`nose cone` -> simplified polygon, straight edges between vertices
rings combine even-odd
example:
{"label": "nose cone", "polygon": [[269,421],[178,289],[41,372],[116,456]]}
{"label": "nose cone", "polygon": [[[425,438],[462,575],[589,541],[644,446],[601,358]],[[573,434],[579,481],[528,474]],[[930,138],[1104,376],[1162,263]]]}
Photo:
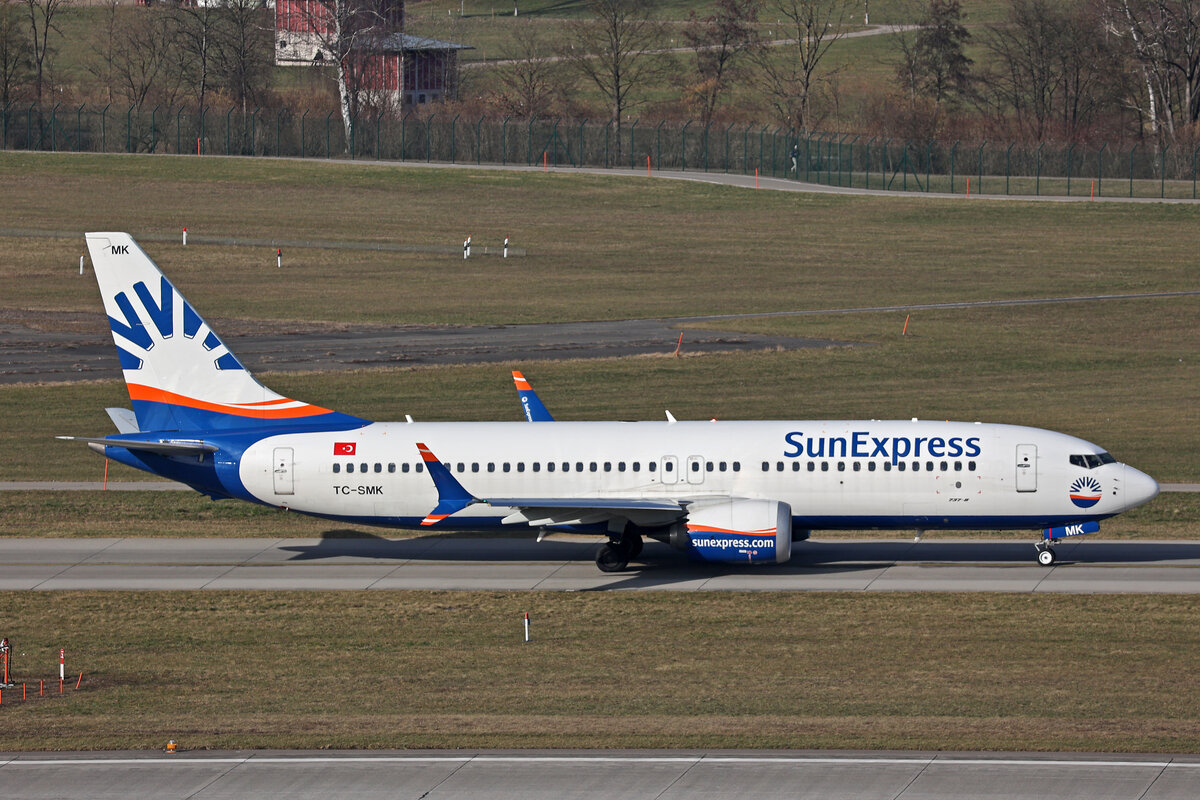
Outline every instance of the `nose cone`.
{"label": "nose cone", "polygon": [[1152,477],[1132,467],[1125,465],[1124,470],[1124,499],[1127,510],[1147,503],[1159,494],[1159,485]]}

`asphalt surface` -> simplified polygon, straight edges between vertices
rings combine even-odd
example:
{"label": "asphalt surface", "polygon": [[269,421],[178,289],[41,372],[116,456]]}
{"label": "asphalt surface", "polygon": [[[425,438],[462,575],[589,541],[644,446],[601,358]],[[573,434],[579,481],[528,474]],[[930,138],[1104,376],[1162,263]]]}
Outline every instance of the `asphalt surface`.
{"label": "asphalt surface", "polygon": [[1033,541],[926,540],[836,540],[796,543],[788,564],[755,566],[695,564],[665,545],[648,541],[638,562],[622,573],[601,573],[592,562],[600,537],[555,536],[538,543],[530,536],[493,537],[440,535],[400,539],[334,536],[318,539],[200,538],[7,538],[0,539],[0,590],[398,590],[608,591],[619,590],[723,591],[899,591],[1065,593],[1159,593],[1200,594],[1200,542],[1121,542],[1074,539],[1055,546],[1060,562],[1049,569],[1036,564]]}
{"label": "asphalt surface", "polygon": [[1189,756],[1133,755],[1081,755],[806,751],[435,751],[315,752],[264,751],[258,752],[108,753],[0,754],[0,785],[6,798],[234,798],[251,797],[326,798],[492,798],[499,800],[654,798],[661,800],[708,798],[823,798],[829,800],[982,800],[990,797],[1011,800],[1193,800],[1200,795],[1200,758]]}

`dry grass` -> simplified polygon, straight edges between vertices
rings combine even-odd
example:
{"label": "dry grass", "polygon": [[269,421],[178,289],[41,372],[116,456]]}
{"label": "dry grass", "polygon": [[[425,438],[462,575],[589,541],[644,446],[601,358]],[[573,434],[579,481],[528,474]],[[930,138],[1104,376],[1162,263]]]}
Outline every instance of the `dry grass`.
{"label": "dry grass", "polygon": [[[59,645],[68,649],[68,670],[85,672],[82,690],[37,703],[5,702],[0,749],[153,748],[174,737],[185,747],[806,747],[1053,750],[1196,751],[1200,689],[1190,677],[1199,640],[1191,599],[1166,597],[950,595],[436,593],[45,593],[0,594],[17,653],[17,680],[51,676]],[[521,642],[521,613],[533,617],[533,642]]]}

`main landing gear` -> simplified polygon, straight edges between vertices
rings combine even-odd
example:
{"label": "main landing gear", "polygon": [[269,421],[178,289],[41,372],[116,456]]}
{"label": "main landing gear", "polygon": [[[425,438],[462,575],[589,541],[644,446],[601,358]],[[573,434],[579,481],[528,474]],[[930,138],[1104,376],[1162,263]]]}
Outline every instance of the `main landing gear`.
{"label": "main landing gear", "polygon": [[1038,563],[1044,566],[1052,566],[1056,561],[1056,555],[1054,549],[1050,545],[1049,541],[1043,541],[1036,544]]}
{"label": "main landing gear", "polygon": [[640,535],[624,532],[618,535],[611,536],[610,541],[600,546],[596,554],[595,561],[598,568],[604,572],[619,572],[625,570],[630,560],[636,558],[642,551],[643,541]]}

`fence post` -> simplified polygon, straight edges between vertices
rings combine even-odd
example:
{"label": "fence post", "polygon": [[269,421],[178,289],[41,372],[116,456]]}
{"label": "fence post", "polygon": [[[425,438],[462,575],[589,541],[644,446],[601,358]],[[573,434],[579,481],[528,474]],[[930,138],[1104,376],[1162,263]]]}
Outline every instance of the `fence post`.
{"label": "fence post", "polygon": [[692,124],[692,120],[688,120],[681,129],[681,150],[680,163],[681,171],[686,171],[686,159],[687,137],[687,129]]}
{"label": "fence post", "polygon": [[[107,111],[111,104],[106,104],[106,106],[101,109],[101,153],[107,153],[106,136],[106,119]],[[6,129],[7,127],[7,112],[6,114]]]}
{"label": "fence post", "polygon": [[432,126],[434,118],[437,116],[436,113],[430,115],[426,122],[426,140],[427,162],[428,164],[431,160],[432,152]]}
{"label": "fence post", "polygon": [[307,116],[310,112],[310,109],[306,109],[303,114],[301,119],[301,123],[299,155],[302,158],[306,157],[306,120]]}
{"label": "fence post", "polygon": [[484,118],[482,114],[477,122],[476,129],[476,140],[475,144],[477,159],[477,165],[481,165],[482,151],[482,123]]}
{"label": "fence post", "polygon": [[77,122],[75,151],[79,151],[81,149],[82,139],[82,113],[84,106],[81,104],[77,109]]}
{"label": "fence post", "polygon": [[1193,153],[1192,163],[1193,183],[1193,199],[1196,199],[1197,195],[1197,157],[1200,152],[1200,146],[1199,144]]}
{"label": "fence post", "polygon": [[735,123],[731,123],[729,127],[725,129],[724,136],[725,153],[724,158],[724,172],[728,175],[729,169],[729,135]]}
{"label": "fence post", "polygon": [[282,120],[287,110],[286,107],[282,107],[277,114],[275,130],[276,134],[274,151],[276,156],[282,156],[281,132],[282,124]]}
{"label": "fence post", "polygon": [[661,128],[665,121],[660,121],[660,122],[656,128],[656,156],[655,163],[659,169],[662,169],[661,136]]}
{"label": "fence post", "polygon": [[932,160],[933,140],[929,140],[927,144],[926,163],[927,172],[925,190],[928,194],[931,188],[931,168]]}
{"label": "fence post", "polygon": [[902,186],[904,191],[907,191],[907,175],[909,171],[909,161],[908,154],[911,142],[912,141],[906,139],[904,145],[902,162],[904,167]]}
{"label": "fence post", "polygon": [[1073,152],[1075,145],[1073,142],[1068,148],[1067,157],[1067,169],[1066,180],[1067,196],[1071,197],[1071,182],[1073,162]]}
{"label": "fence post", "polygon": [[[347,147],[351,160],[355,160],[356,142],[358,127],[358,112],[351,114],[348,135]],[[253,137],[253,127],[254,117],[257,113],[257,108],[252,116],[252,135]],[[253,151],[253,139],[252,137],[251,145]]]}
{"label": "fence post", "polygon": [[560,118],[555,118],[554,125],[552,131],[552,138],[554,153],[554,158],[553,165],[557,168],[559,165],[558,160],[560,139],[559,134],[559,130]]}
{"label": "fence post", "polygon": [[510,115],[506,115],[502,122],[502,138],[501,149],[502,165],[506,165],[507,149],[507,126],[511,117]]}
{"label": "fence post", "polygon": [[203,106],[200,110],[199,133],[199,137],[203,142],[205,139],[206,116],[208,108]]}
{"label": "fence post", "polygon": [[181,123],[182,106],[180,106],[176,116],[176,131],[177,135],[176,150],[176,154],[182,154],[181,133],[182,128]]}
{"label": "fence post", "polygon": [[1133,197],[1133,176],[1134,154],[1138,146],[1136,144],[1131,147],[1129,158],[1129,197]]}
{"label": "fence post", "polygon": [[604,133],[604,168],[606,169],[610,168],[610,139],[612,131],[612,121],[610,120],[605,124]]}
{"label": "fence post", "polygon": [[630,129],[629,149],[630,159],[630,168],[631,170],[635,168],[634,160],[635,156],[634,149],[636,128],[640,120],[636,119],[632,122]]}
{"label": "fence post", "polygon": [[331,158],[331,125],[332,117],[337,111],[330,111],[326,118],[325,123],[326,153],[326,157],[327,159]]}
{"label": "fence post", "polygon": [[865,145],[866,150],[864,160],[864,188],[869,189],[870,164],[871,150],[871,146],[875,140],[876,137],[871,137]]}
{"label": "fence post", "polygon": [[978,171],[977,186],[976,190],[977,194],[983,194],[982,185],[982,161],[984,148],[986,147],[987,142],[985,141],[980,146],[978,150]]}
{"label": "fence post", "polygon": [[705,127],[702,138],[703,142],[703,151],[704,171],[709,172],[709,135],[712,122],[708,122]]}
{"label": "fence post", "polygon": [[227,111],[226,118],[225,145],[225,155],[230,155],[231,122],[231,116],[234,110],[232,107]]}
{"label": "fence post", "polygon": [[1040,196],[1040,182],[1041,160],[1041,155],[1045,142],[1041,142],[1036,151],[1036,166],[1035,189],[1035,196]]}
{"label": "fence post", "polygon": [[1009,146],[1006,151],[1005,195],[1010,194],[1011,158],[1011,151],[1017,142],[1013,141]]}
{"label": "fence post", "polygon": [[1165,158],[1166,154],[1169,149],[1169,144],[1165,144],[1160,152],[1160,199],[1165,198]]}
{"label": "fence post", "polygon": [[889,154],[889,149],[892,138],[890,137],[884,142],[883,151],[881,155],[881,188],[885,190],[889,188],[886,179],[886,164]]}
{"label": "fence post", "polygon": [[535,120],[535,118],[531,117],[528,122],[527,129],[527,166],[532,166],[533,162],[533,146],[532,131]]}
{"label": "fence post", "polygon": [[378,161],[381,159],[381,131],[382,111],[377,110],[375,124],[375,160]]}
{"label": "fence post", "polygon": [[955,179],[956,157],[957,149],[961,141],[957,140],[952,144],[950,163],[950,193],[953,194],[955,190]]}
{"label": "fence post", "polygon": [[56,115],[61,103],[56,103],[52,108],[50,120],[50,128],[51,152],[56,152],[56,134],[55,130],[57,122]]}
{"label": "fence post", "polygon": [[456,114],[451,121],[451,141],[450,162],[453,164],[456,160],[456,127],[457,121],[461,114]]}
{"label": "fence post", "polygon": [[132,112],[135,105],[131,105],[127,111],[127,133],[126,152],[132,152],[131,146],[132,120]]}
{"label": "fence post", "polygon": [[406,139],[407,125],[408,118],[411,116],[412,112],[410,111],[403,114],[401,120],[401,151],[400,158],[401,162],[405,161],[407,157],[407,143]]}
{"label": "fence post", "polygon": [[[251,157],[258,155],[256,146],[257,136],[257,115],[261,109],[256,107],[251,114],[249,132],[249,138],[248,145]],[[354,131],[357,129],[356,119],[357,115],[352,118],[351,131],[351,141],[353,142]],[[353,159],[353,147],[351,147],[351,156]]]}
{"label": "fence post", "polygon": [[156,152],[159,139],[159,130],[157,120],[157,112],[161,105],[157,105],[152,109],[151,120],[151,141],[149,151],[151,153]]}
{"label": "fence post", "polygon": [[743,134],[743,175],[748,174],[748,135],[752,126],[748,124]]}
{"label": "fence post", "polygon": [[1103,153],[1107,146],[1107,141],[1101,145],[1097,155],[1097,196],[1102,196],[1102,166],[1103,162],[1102,159]]}

